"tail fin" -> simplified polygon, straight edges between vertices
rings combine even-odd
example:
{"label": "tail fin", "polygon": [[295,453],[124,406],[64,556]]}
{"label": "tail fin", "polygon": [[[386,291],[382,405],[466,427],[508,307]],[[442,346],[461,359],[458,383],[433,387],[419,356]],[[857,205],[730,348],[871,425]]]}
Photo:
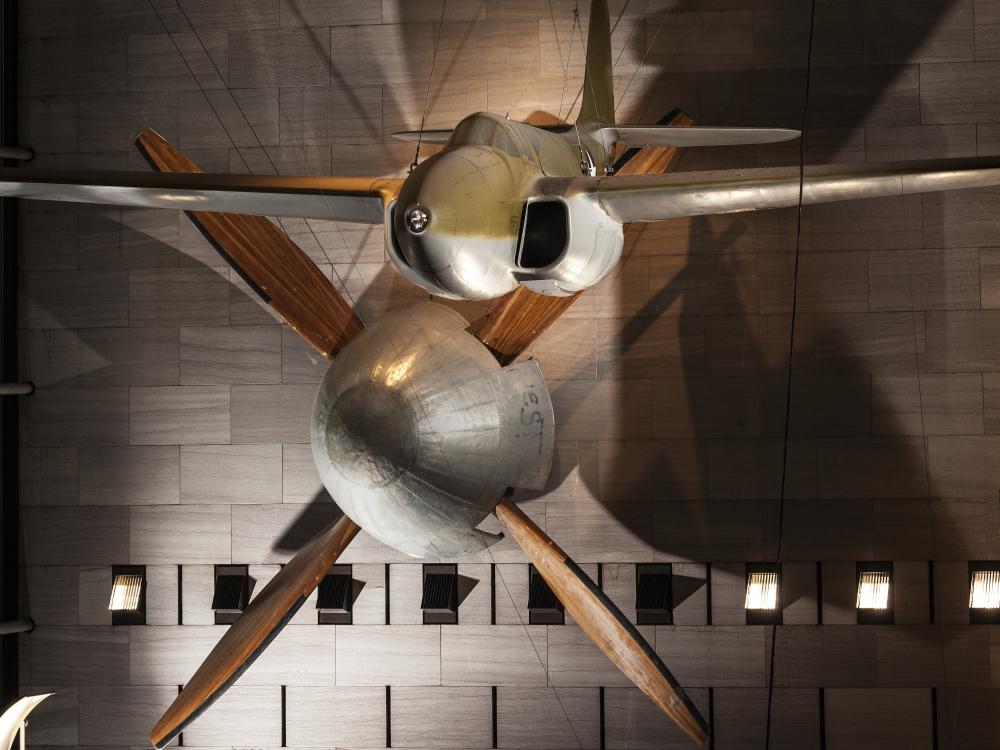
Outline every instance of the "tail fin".
{"label": "tail fin", "polygon": [[606,0],[592,0],[589,25],[585,74],[580,113],[576,122],[589,125],[595,124],[606,125],[614,124],[614,113],[615,109],[612,71],[611,38],[609,12]]}

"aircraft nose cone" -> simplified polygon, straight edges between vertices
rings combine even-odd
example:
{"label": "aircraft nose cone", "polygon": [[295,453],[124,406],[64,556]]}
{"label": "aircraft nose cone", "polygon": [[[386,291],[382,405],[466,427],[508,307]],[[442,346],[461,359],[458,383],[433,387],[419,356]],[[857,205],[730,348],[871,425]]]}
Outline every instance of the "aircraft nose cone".
{"label": "aircraft nose cone", "polygon": [[418,276],[430,279],[425,289],[463,299],[492,299],[510,291],[518,284],[512,272],[521,210],[514,197],[518,190],[508,160],[487,147],[465,146],[433,156],[414,170],[400,191],[393,220],[393,239],[405,264]]}
{"label": "aircraft nose cone", "polygon": [[418,444],[415,418],[411,407],[398,391],[378,382],[364,382],[342,393],[334,404],[326,426],[327,446],[330,458],[344,476],[362,486],[370,488],[382,487],[394,481],[416,462]]}

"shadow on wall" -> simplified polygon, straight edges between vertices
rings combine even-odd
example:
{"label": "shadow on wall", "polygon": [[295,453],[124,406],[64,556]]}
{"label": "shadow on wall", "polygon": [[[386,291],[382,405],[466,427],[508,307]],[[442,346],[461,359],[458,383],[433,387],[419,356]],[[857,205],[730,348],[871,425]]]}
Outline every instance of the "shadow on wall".
{"label": "shadow on wall", "polygon": [[[610,414],[629,414],[629,381],[642,381],[653,398],[652,443],[629,445],[626,424],[610,431],[611,439],[579,446],[576,454],[599,461],[600,471],[581,473],[590,490],[631,532],[661,552],[679,557],[749,559],[773,557],[784,418],[794,211],[732,219],[724,217],[691,221],[686,241],[660,240],[656,228],[643,228],[640,246],[605,285],[621,294],[614,308],[630,318],[617,321],[612,341],[599,341],[621,357],[621,363],[598,377],[622,381]],[[841,516],[845,508],[817,498],[929,497],[923,446],[891,417],[894,406],[871,373],[916,378],[920,319],[911,306],[893,309],[897,325],[909,315],[913,346],[898,362],[878,363],[869,351],[853,354],[863,314],[871,309],[866,297],[844,306],[812,288],[799,324],[793,385],[788,497]],[[627,38],[628,60],[644,59],[646,67],[625,103],[620,118],[651,121],[679,105],[704,124],[798,126],[801,116],[809,5],[788,0],[765,12],[748,4],[720,9],[692,0],[678,4],[665,19],[659,8],[643,17],[630,16],[631,4],[613,3],[617,39]],[[904,10],[852,0],[833,7],[817,2],[806,157],[810,163],[888,158],[864,140],[862,127],[920,124],[920,107],[911,59],[934,57],[940,23],[947,27],[953,0],[931,0]],[[838,281],[838,272],[859,272],[867,285],[870,248],[904,251],[921,247],[924,240],[881,231],[871,244],[836,245],[841,224],[876,224],[883,210],[905,223],[910,209],[929,210],[918,201],[850,205],[831,210],[805,211],[806,233],[815,225],[827,234],[823,242],[804,241],[804,272],[830,262],[832,274],[822,282],[856,284],[858,276]],[[426,78],[440,5],[398,3],[389,21],[430,28],[400,35],[412,79],[391,83],[387,102],[404,102],[409,109],[384,116],[401,127],[417,128]],[[446,103],[450,73],[486,21],[519,22],[498,6],[470,3],[446,6],[444,24],[452,27],[430,89],[429,110]],[[680,170],[797,163],[797,143],[754,148],[696,150],[683,155]],[[574,3],[556,3],[551,35],[560,54],[567,55]],[[850,472],[837,458],[861,437],[872,439],[867,455],[880,457],[866,474],[856,462]],[[949,144],[925,140],[915,157],[944,155]],[[678,347],[669,363],[643,352],[664,343]],[[563,455],[554,480],[565,479],[577,463]],[[829,543],[830,554],[854,554],[858,546]],[[732,539],[719,538],[720,530],[738,526],[749,532]],[[583,68],[579,48],[569,78],[577,80]],[[840,269],[832,251],[856,265]],[[855,476],[847,485],[836,484],[842,472]],[[618,85],[627,84],[630,71],[620,70]],[[804,543],[806,556],[819,554],[815,545]],[[665,320],[677,333],[663,338]],[[659,289],[649,287],[663,275],[669,276]],[[480,310],[467,305],[466,316],[475,317]]]}
{"label": "shadow on wall", "polygon": [[[795,209],[731,217],[710,217],[644,226],[627,241],[627,259],[601,287],[590,292],[597,333],[597,382],[589,392],[574,380],[556,386],[557,420],[579,444],[562,452],[550,490],[577,471],[587,490],[633,535],[670,558],[751,560],[774,558],[785,411],[795,218]],[[898,418],[900,394],[883,392],[887,384],[916,390],[923,317],[911,286],[908,252],[925,246],[919,225],[940,226],[940,205],[917,200],[873,201],[804,210],[793,376],[784,557],[804,559],[870,559],[879,549],[858,541],[858,529],[871,528],[872,498],[910,498],[921,514],[935,491],[928,485],[921,428]],[[958,156],[940,135],[923,132],[919,151],[887,155],[865,140],[863,128],[920,124],[920,108],[911,57],[933,54],[937,22],[948,23],[949,1],[923,3],[916,14],[898,18],[888,9],[853,0],[834,9],[818,1],[806,153],[808,163]],[[781,2],[772,15],[755,12],[745,61],[736,45],[724,43],[725,28],[707,22],[705,3],[682,3],[668,18],[647,59],[660,73],[642,95],[643,120],[653,121],[677,104],[703,124],[800,126],[809,3]],[[679,170],[793,164],[799,159],[797,142],[764,147],[690,150],[682,155]],[[907,291],[890,302],[875,299],[873,254],[883,250],[904,267],[892,281]],[[585,437],[574,412],[592,412],[604,397],[615,402],[602,410],[620,421]],[[927,258],[919,273],[943,278],[947,264],[943,252]],[[632,41],[640,58],[648,41]]]}
{"label": "shadow on wall", "polygon": [[[771,212],[750,218],[695,220],[679,244],[671,244],[681,223],[643,229],[633,253],[599,293],[619,294],[620,330],[607,345],[622,356],[616,371],[599,375],[623,381],[617,393],[629,390],[631,381],[644,381],[653,397],[655,450],[600,462],[600,479],[583,473],[590,490],[633,534],[663,553],[681,557],[749,559],[774,555],[775,502],[784,412],[789,271],[793,213]],[[685,108],[702,124],[798,126],[803,88],[807,4],[787,0],[747,28],[726,28],[709,3],[690,1],[680,3],[661,25],[659,12],[641,18],[629,43],[633,59],[644,57],[652,73],[641,82],[641,95],[625,103],[636,119],[654,120],[676,105]],[[873,436],[875,414],[892,414],[888,400],[871,381],[871,352],[852,354],[856,331],[823,310],[822,298],[811,313],[804,313],[795,356],[790,464],[790,515],[799,507],[845,508],[816,497],[926,497],[935,494],[919,480],[926,475],[923,448],[913,439],[872,438],[884,451],[865,485],[856,464],[833,463],[827,448],[843,437]],[[949,0],[927,0],[896,15],[880,5],[851,0],[831,8],[818,1],[807,155],[810,161],[865,157],[866,145],[855,141],[861,126],[919,124],[921,112],[908,61],[927,50],[928,40],[953,3]],[[685,155],[681,169],[796,162],[797,146],[786,144],[757,149],[703,150]],[[463,30],[446,51],[434,79],[446,83],[461,50],[475,42],[474,24],[483,20],[468,3],[461,11]],[[643,356],[644,343],[665,319],[676,325],[676,350],[667,369]],[[363,308],[374,293],[389,307],[410,291],[394,271],[385,266],[357,304]],[[613,459],[631,451],[626,430],[611,429],[611,439],[580,446],[578,453],[605,451]],[[403,35],[409,68],[426,68],[427,34]],[[396,13],[402,23],[436,23],[424,4],[399,3]],[[883,372],[913,377],[917,372],[918,314],[914,312],[912,366],[898,362]],[[357,98],[348,100],[368,136],[378,137],[379,126]],[[866,204],[823,213],[827,225],[854,221]],[[572,4],[557,3],[559,34],[568,39]],[[719,540],[719,529],[734,528],[734,519],[759,533]],[[422,87],[409,80],[393,87],[410,91],[420,113]],[[276,547],[292,550],[302,543],[293,526]],[[819,529],[803,550],[814,559],[826,530]],[[845,473],[854,476],[854,484],[839,488],[822,483]],[[652,262],[669,278],[656,290],[648,270]],[[632,402],[618,396],[611,414],[627,414]],[[446,92],[441,83],[431,87],[431,108]],[[888,416],[878,429],[881,434],[900,432]],[[780,301],[766,307],[760,294],[767,287]],[[396,114],[401,127],[417,127],[410,115]],[[738,19],[745,9],[726,7],[726,15]],[[563,479],[574,466],[557,467]],[[825,221],[812,210],[806,221]],[[334,65],[334,83],[345,81]],[[804,257],[820,250],[805,246]],[[639,285],[628,279],[644,273]],[[628,9],[619,2],[612,13]]]}
{"label": "shadow on wall", "polygon": [[[343,513],[325,489],[320,489],[308,503],[304,504],[295,519],[274,542],[272,551],[293,554],[300,549],[328,524],[340,517]],[[366,319],[370,320],[387,310],[430,297],[418,290],[395,271],[389,264],[385,264],[378,272],[375,278],[356,299],[356,309],[369,311]]]}

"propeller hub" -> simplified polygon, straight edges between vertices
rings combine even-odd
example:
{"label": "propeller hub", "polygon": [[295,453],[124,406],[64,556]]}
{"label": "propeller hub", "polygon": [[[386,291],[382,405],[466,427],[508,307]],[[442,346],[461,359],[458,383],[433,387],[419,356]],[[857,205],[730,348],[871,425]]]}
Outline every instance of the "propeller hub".
{"label": "propeller hub", "polygon": [[339,396],[333,406],[326,427],[326,438],[330,458],[345,477],[362,486],[369,488],[383,487],[397,479],[414,465],[417,455],[416,425],[412,408],[398,391],[380,382],[364,382],[349,389]]}
{"label": "propeller hub", "polygon": [[554,441],[554,419],[548,389],[534,360],[502,368],[484,345],[464,330],[468,322],[451,310],[428,302],[392,311],[368,327],[340,352],[325,376],[314,405],[311,434],[314,460],[324,485],[342,510],[367,532],[389,546],[413,556],[446,558],[482,549],[487,540],[476,530],[510,487],[542,489],[551,466]]}

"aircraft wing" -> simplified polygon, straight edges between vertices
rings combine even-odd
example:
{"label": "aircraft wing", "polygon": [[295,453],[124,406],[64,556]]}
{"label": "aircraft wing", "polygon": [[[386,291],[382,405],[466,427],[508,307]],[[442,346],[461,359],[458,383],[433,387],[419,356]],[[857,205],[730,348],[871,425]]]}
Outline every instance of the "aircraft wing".
{"label": "aircraft wing", "polygon": [[327,219],[373,224],[383,223],[385,204],[394,197],[402,182],[398,179],[278,176],[231,174],[153,173],[148,172],[44,170],[25,168],[0,168],[0,196],[43,200],[173,209],[316,219]]}
{"label": "aircraft wing", "polygon": [[[330,281],[290,237],[264,216],[189,210],[186,215],[216,249],[258,295],[289,323],[299,334],[324,356],[332,359],[363,327],[363,323]],[[166,173],[203,173],[201,167],[151,129],[145,129],[135,140],[136,146],[154,169]]]}
{"label": "aircraft wing", "polygon": [[[657,221],[678,217],[729,213],[795,206],[799,199],[799,167],[695,172],[652,175],[562,178],[541,178],[535,186],[539,194],[565,197],[588,196],[600,204],[609,215],[624,224]],[[804,171],[802,202],[808,204],[907,195],[957,189],[1000,185],[1000,157],[962,159],[806,167]]]}
{"label": "aircraft wing", "polygon": [[[478,324],[470,328],[470,332],[490,349],[503,366],[515,360],[576,301],[582,292],[566,297],[542,296],[522,285],[490,305],[486,314]],[[616,165],[618,175],[636,175],[668,172],[678,153],[678,148],[673,146],[632,148],[623,154]],[[692,119],[679,109],[662,118],[660,125],[665,128],[678,129],[691,125]],[[630,233],[626,229],[626,240]]]}
{"label": "aircraft wing", "polygon": [[765,144],[796,139],[802,134],[798,130],[777,128],[687,126],[688,127],[627,125],[617,125],[601,129],[601,134],[606,142],[618,142],[630,147],[663,147],[667,146],[686,147]]}

